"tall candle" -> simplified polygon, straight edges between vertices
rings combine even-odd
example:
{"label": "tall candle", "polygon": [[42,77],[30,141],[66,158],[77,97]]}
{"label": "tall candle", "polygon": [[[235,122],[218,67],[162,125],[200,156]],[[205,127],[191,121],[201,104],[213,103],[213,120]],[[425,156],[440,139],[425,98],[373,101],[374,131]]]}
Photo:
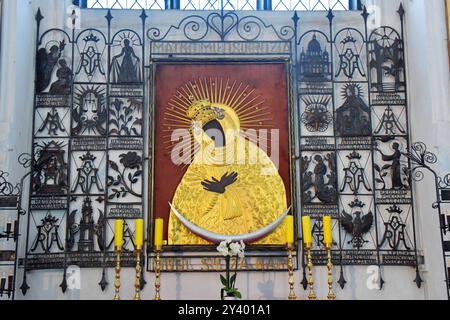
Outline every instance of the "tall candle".
{"label": "tall candle", "polygon": [[135,243],[136,249],[141,250],[143,246],[144,236],[143,238],[144,228],[144,220],[142,219],[137,219],[135,222]]}
{"label": "tall candle", "polygon": [[122,249],[123,243],[123,234],[124,220],[116,220],[115,223],[115,248],[118,249]]}
{"label": "tall candle", "polygon": [[14,285],[14,274],[12,270],[11,269],[8,279],[8,292],[11,293],[12,293]]}
{"label": "tall candle", "polygon": [[303,240],[306,245],[311,245],[312,243],[311,223],[311,219],[309,216],[305,216],[303,217],[302,218],[302,222],[303,236]]}
{"label": "tall candle", "polygon": [[331,247],[332,245],[333,240],[332,239],[332,230],[331,217],[329,216],[324,216],[323,219],[323,226],[324,238],[324,242],[327,247]]}
{"label": "tall candle", "polygon": [[294,239],[294,216],[290,215],[289,214],[286,218],[286,241],[288,245],[290,245],[294,244],[295,240]]}
{"label": "tall candle", "polygon": [[6,275],[3,271],[2,277],[0,281],[0,292],[3,294],[4,291],[6,286]]}
{"label": "tall candle", "polygon": [[164,224],[164,220],[162,219],[156,219],[155,222],[155,227],[154,244],[157,249],[160,249],[163,245],[163,236]]}
{"label": "tall candle", "polygon": [[9,235],[11,234],[12,224],[11,218],[9,217],[6,224],[6,234]]}

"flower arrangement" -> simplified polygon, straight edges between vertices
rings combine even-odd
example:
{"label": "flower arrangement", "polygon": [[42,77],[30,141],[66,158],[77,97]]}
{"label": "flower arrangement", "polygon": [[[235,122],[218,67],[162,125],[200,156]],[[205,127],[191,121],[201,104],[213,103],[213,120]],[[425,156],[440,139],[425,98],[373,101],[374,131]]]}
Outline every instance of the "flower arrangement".
{"label": "flower arrangement", "polygon": [[[239,242],[224,241],[217,247],[217,251],[222,254],[225,258],[226,264],[226,276],[220,275],[221,282],[224,287],[221,292],[222,300],[224,299],[225,295],[228,297],[232,297],[242,299],[242,295],[235,286],[236,282],[237,272],[239,260],[245,257],[245,245],[243,241]],[[235,261],[234,270],[231,270],[231,258],[235,256]],[[230,275],[234,272],[234,275]]]}

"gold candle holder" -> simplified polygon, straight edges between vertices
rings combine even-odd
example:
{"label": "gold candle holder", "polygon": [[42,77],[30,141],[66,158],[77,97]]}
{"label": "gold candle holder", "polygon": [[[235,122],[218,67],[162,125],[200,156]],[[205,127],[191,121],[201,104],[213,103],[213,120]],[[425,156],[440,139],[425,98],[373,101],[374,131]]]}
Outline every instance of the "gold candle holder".
{"label": "gold candle holder", "polygon": [[141,248],[137,248],[136,251],[136,265],[135,269],[136,273],[135,280],[135,293],[134,300],[137,300],[135,301],[141,300],[141,273],[142,269],[141,264]]}
{"label": "gold candle holder", "polygon": [[158,248],[157,246],[156,250],[155,275],[156,273],[155,286],[155,295],[154,300],[161,300],[160,292],[161,284],[161,258],[160,256],[162,248]]}
{"label": "gold candle holder", "polygon": [[331,249],[332,249],[331,245],[326,245],[327,255],[328,260],[327,264],[328,274],[328,287],[329,289],[327,297],[328,300],[335,300],[336,298],[336,296],[334,292],[332,287],[333,285],[333,278],[332,267],[333,269],[332,258]]}
{"label": "gold candle holder", "polygon": [[314,291],[313,269],[312,256],[311,252],[312,248],[312,244],[310,243],[305,243],[305,247],[307,251],[307,259],[308,275],[309,293],[309,297],[308,295],[309,300],[315,300],[318,298],[317,297]]}
{"label": "gold candle holder", "polygon": [[116,258],[115,277],[115,281],[114,285],[115,287],[115,291],[114,300],[117,301],[121,300],[120,296],[121,278],[120,280],[121,264],[121,259],[120,261],[121,255],[121,248],[118,247],[117,246],[115,251],[116,253]]}
{"label": "gold candle holder", "polygon": [[293,246],[292,244],[288,244],[288,262],[287,267],[288,265],[289,279],[289,284],[290,290],[288,298],[288,300],[295,300],[297,299],[296,295],[294,291],[294,287],[295,283],[293,267]]}

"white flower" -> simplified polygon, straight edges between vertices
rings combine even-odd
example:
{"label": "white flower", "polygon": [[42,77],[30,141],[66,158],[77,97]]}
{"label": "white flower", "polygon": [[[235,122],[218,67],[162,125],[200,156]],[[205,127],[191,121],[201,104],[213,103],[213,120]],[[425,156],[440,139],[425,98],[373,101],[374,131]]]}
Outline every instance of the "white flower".
{"label": "white flower", "polygon": [[229,245],[230,251],[230,255],[233,256],[237,256],[241,258],[244,258],[245,256],[244,252],[245,250],[245,245],[242,240],[240,243],[236,242]]}
{"label": "white flower", "polygon": [[240,245],[240,249],[241,249],[239,253],[238,252],[238,256],[241,258],[244,258],[245,256],[245,248],[246,248],[245,244],[241,239]]}
{"label": "white flower", "polygon": [[222,241],[218,247],[217,246],[217,251],[223,255],[225,257],[230,255],[229,244],[229,242],[227,241]]}
{"label": "white flower", "polygon": [[238,256],[241,252],[241,245],[239,243],[235,242],[236,243],[231,243],[230,246],[230,250],[231,256]]}

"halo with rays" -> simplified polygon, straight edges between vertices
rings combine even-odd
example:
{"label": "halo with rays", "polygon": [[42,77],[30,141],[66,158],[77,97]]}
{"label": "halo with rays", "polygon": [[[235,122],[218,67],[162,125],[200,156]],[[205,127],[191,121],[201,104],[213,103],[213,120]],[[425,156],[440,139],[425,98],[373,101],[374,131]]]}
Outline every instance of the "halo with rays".
{"label": "halo with rays", "polygon": [[[177,129],[189,129],[191,126],[191,121],[186,114],[191,105],[193,100],[208,100],[212,103],[225,104],[234,110],[239,117],[241,129],[240,135],[253,141],[257,139],[258,137],[253,136],[246,130],[253,129],[269,129],[273,127],[270,110],[265,103],[266,102],[256,89],[246,83],[235,80],[220,78],[200,78],[195,80],[190,81],[179,88],[169,101],[164,115],[163,132],[164,143],[167,145],[166,149],[171,149],[174,145],[180,143],[171,140],[172,132]],[[196,153],[199,147],[193,139],[185,144],[191,144],[191,149]],[[268,142],[259,136],[259,141],[261,147]],[[245,136],[242,131],[246,131]]]}
{"label": "halo with rays", "polygon": [[114,47],[115,47],[119,46],[124,47],[124,41],[129,39],[131,47],[132,46],[140,46],[141,44],[141,42],[138,36],[134,32],[130,31],[124,31],[117,36],[116,36],[112,45]]}

